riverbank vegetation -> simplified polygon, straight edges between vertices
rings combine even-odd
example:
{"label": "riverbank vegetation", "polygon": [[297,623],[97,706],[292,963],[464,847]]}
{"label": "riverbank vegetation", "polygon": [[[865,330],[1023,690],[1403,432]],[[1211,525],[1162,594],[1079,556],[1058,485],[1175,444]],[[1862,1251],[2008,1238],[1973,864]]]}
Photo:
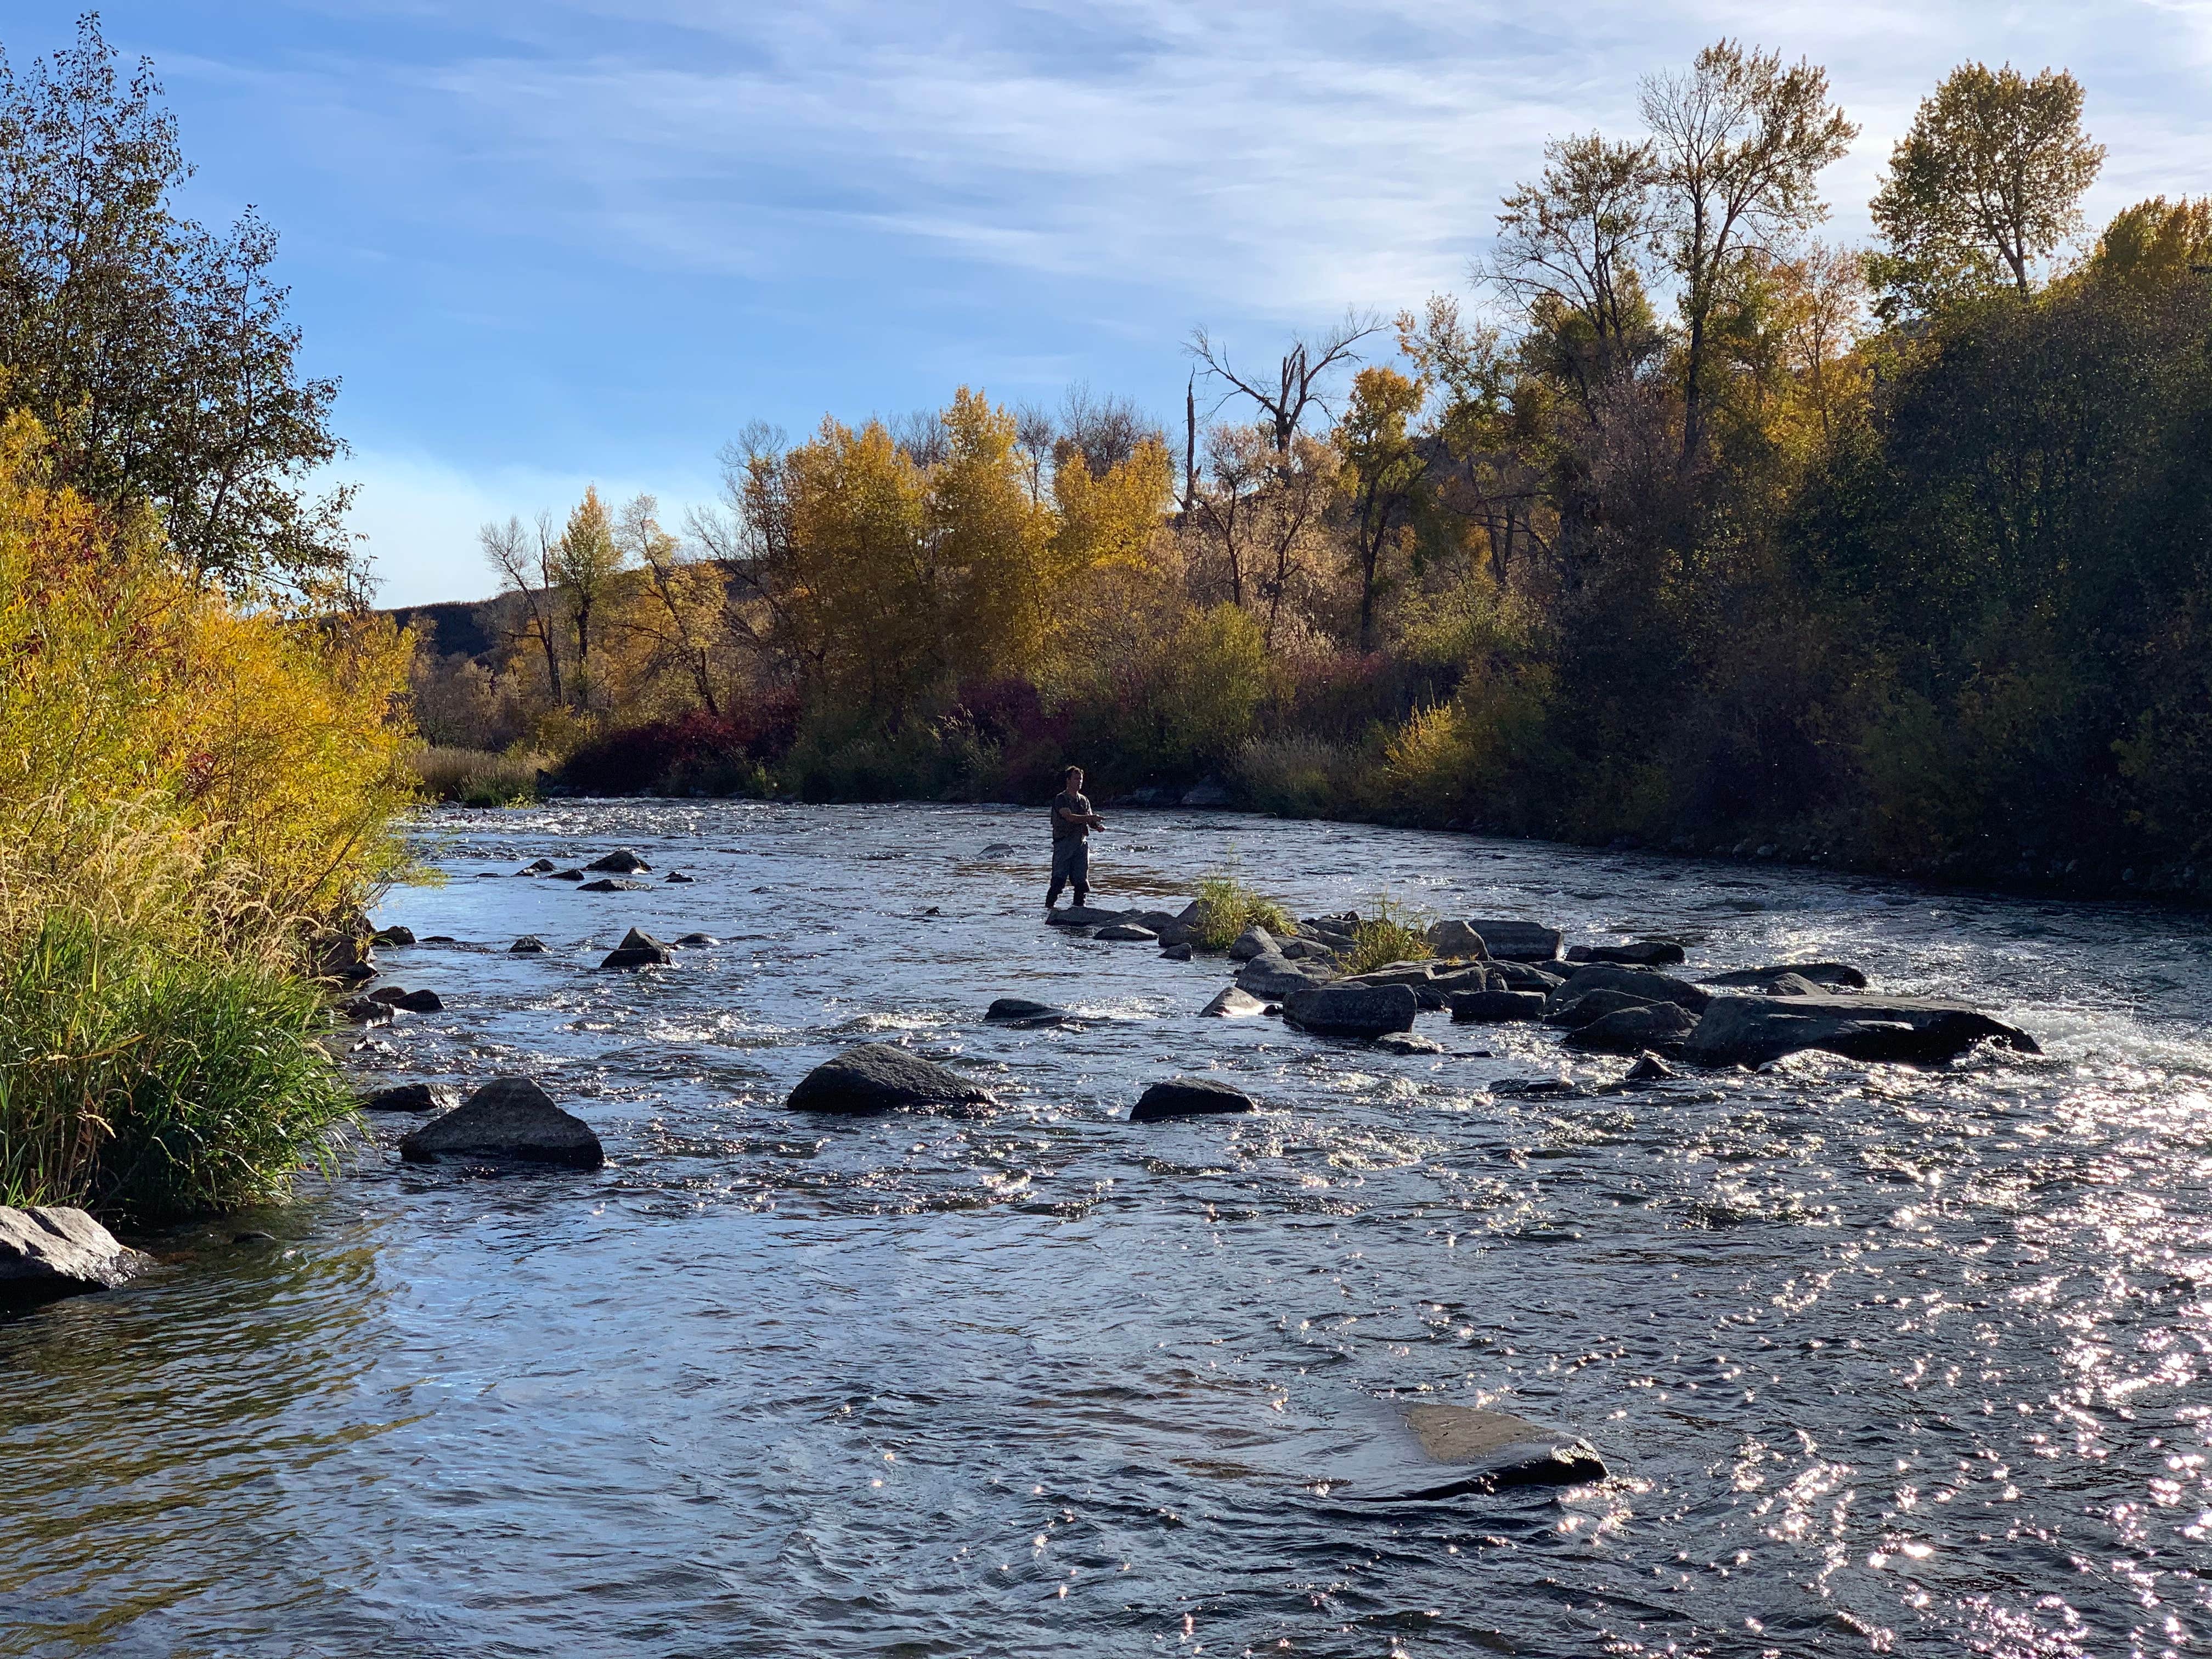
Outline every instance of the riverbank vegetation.
{"label": "riverbank vegetation", "polygon": [[648,497],[484,529],[505,597],[476,614],[474,649],[444,650],[427,626],[413,674],[417,717],[437,742],[565,754],[571,787],[1040,799],[1071,756],[1109,796],[1210,783],[1251,807],[1709,849],[1741,844],[1923,871],[2194,866],[2212,793],[2206,637],[2212,605],[2212,205],[2146,199],[2093,234],[2079,206],[2101,162],[2070,76],[1963,66],[1933,91],[1893,149],[1866,248],[1824,242],[1820,177],[1856,134],[1819,68],[1726,41],[1644,83],[1638,131],[1555,138],[1470,242],[1495,240],[1468,296],[1440,295],[1390,320],[1356,314],[1257,363],[1196,331],[1187,407],[1171,427],[1080,388],[1049,411],[961,390],[941,411],[785,435],[752,428],[726,450],[722,506],[668,526]]}
{"label": "riverbank vegetation", "polygon": [[89,20],[75,47],[0,87],[0,1204],[88,1203],[139,1219],[279,1196],[301,1163],[324,1155],[352,1103],[323,1046],[328,1006],[309,980],[312,952],[402,865],[392,819],[413,797],[403,699],[409,646],[388,621],[362,610],[350,552],[301,480],[336,447],[321,422],[333,387],[296,376],[280,292],[263,286],[271,244],[251,222],[219,236],[173,214],[184,167],[149,76],[124,81]]}

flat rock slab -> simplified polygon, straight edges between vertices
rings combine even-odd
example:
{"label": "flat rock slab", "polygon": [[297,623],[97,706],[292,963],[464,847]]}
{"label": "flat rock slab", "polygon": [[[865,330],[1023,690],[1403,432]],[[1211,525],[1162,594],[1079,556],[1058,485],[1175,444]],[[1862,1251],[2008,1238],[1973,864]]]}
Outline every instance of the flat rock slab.
{"label": "flat rock slab", "polygon": [[1229,1085],[1205,1079],[1179,1079],[1149,1085],[1131,1113],[1131,1122],[1149,1122],[1187,1116],[1245,1113],[1255,1109],[1255,1103],[1249,1096]]}
{"label": "flat rock slab", "polygon": [[1848,964],[1830,961],[1759,966],[1701,976],[1701,982],[1711,986],[1765,989],[1783,976],[1792,975],[1832,989],[1863,989],[1869,985],[1865,973]]}
{"label": "flat rock slab", "polygon": [[987,1010],[984,1018],[987,1022],[1009,1024],[1022,1028],[1037,1028],[1060,1025],[1073,1020],[1078,1017],[1069,1011],[1030,1000],[1018,998],[1001,998],[994,1000]]}
{"label": "flat rock slab", "polygon": [[1664,966],[1682,963],[1686,958],[1682,945],[1674,940],[1650,939],[1615,945],[1577,945],[1565,951],[1568,961],[1647,966]]}
{"label": "flat rock slab", "polygon": [[1539,1020],[1544,1016],[1547,997],[1539,991],[1520,992],[1481,990],[1451,994],[1447,1001],[1455,1023],[1498,1023]]}
{"label": "flat rock slab", "polygon": [[1332,984],[1300,991],[1284,999],[1284,1016],[1286,1023],[1312,1034],[1374,1039],[1389,1033],[1411,1030],[1419,1004],[1412,988],[1402,985],[1376,987]]}
{"label": "flat rock slab", "polygon": [[1864,1060],[1932,1064],[1952,1059],[1982,1040],[1995,1041],[2023,1053],[2039,1054],[2040,1048],[2028,1034],[1965,1006],[1928,999],[1889,999],[1856,994],[1821,996],[1726,996],[1714,999],[1683,1046],[1682,1057],[1702,1065],[1759,1065],[1804,1049],[1820,1049]]}
{"label": "flat rock slab", "polygon": [[1285,998],[1298,992],[1327,984],[1337,978],[1333,969],[1314,962],[1292,963],[1278,955],[1262,955],[1245,963],[1237,974],[1234,982],[1237,988],[1255,996],[1272,1000]]}
{"label": "flat rock slab", "polygon": [[386,1088],[363,1097],[359,1109],[366,1112],[425,1113],[450,1110],[458,1107],[461,1098],[457,1090],[419,1081]]}
{"label": "flat rock slab", "polygon": [[1097,929],[1092,937],[1099,940],[1129,942],[1155,942],[1159,936],[1151,928],[1133,922],[1116,922]]}
{"label": "flat rock slab", "polygon": [[651,866],[633,851],[623,849],[606,854],[584,866],[587,871],[625,875],[650,870]]}
{"label": "flat rock slab", "polygon": [[1200,1011],[1201,1017],[1232,1018],[1260,1016],[1265,1012],[1267,1004],[1261,1000],[1232,986],[1221,990]]}
{"label": "flat rock slab", "polygon": [[858,1045],[810,1072],[793,1090],[786,1103],[792,1109],[855,1115],[899,1109],[932,1110],[996,1104],[990,1091],[943,1066],[890,1043],[872,1042]]}
{"label": "flat rock slab", "polygon": [[1571,1030],[1577,1030],[1609,1014],[1628,1008],[1651,1006],[1656,999],[1608,988],[1599,988],[1586,991],[1564,988],[1547,999],[1544,1024]]}
{"label": "flat rock slab", "polygon": [[1570,999],[1602,989],[1624,992],[1645,1000],[1672,1002],[1693,1013],[1701,1012],[1713,1000],[1713,994],[1695,984],[1651,969],[1607,963],[1586,963],[1575,966],[1554,995],[1554,1007]]}
{"label": "flat rock slab", "polygon": [[1638,1054],[1645,1049],[1674,1052],[1698,1024],[1698,1017],[1669,1002],[1626,1008],[1608,1013],[1570,1032],[1565,1041],[1568,1047],[1603,1052]]}
{"label": "flat rock slab", "polygon": [[641,891],[651,890],[650,884],[626,880],[604,877],[597,880],[582,882],[579,891],[595,893],[607,893],[621,891]]}
{"label": "flat rock slab", "polygon": [[1347,976],[1340,982],[1350,985],[1419,987],[1429,984],[1435,977],[1435,968],[1429,962],[1400,962],[1387,964],[1382,968]]}
{"label": "flat rock slab", "polygon": [[1116,910],[1072,904],[1064,908],[1049,910],[1046,919],[1048,925],[1072,927],[1091,927],[1113,925],[1122,921],[1122,913]]}
{"label": "flat rock slab", "polygon": [[1504,983],[1508,989],[1548,992],[1562,983],[1570,964],[1556,962],[1547,963],[1545,969],[1524,963],[1507,961],[1495,961],[1490,964],[1491,969]]}
{"label": "flat rock slab", "polygon": [[1507,919],[1468,919],[1464,924],[1480,940],[1486,955],[1500,959],[1534,962],[1549,961],[1559,956],[1563,937],[1558,930],[1535,924]]}
{"label": "flat rock slab", "polygon": [[605,1162],[601,1142],[587,1124],[557,1106],[538,1084],[523,1077],[497,1078],[477,1090],[462,1105],[404,1136],[399,1146],[403,1158],[411,1162],[464,1161],[513,1161],[597,1170]]}
{"label": "flat rock slab", "polygon": [[82,1209],[60,1206],[34,1206],[21,1209],[0,1206],[0,1297],[40,1300],[115,1288],[152,1265],[152,1258],[121,1244],[102,1224]]}

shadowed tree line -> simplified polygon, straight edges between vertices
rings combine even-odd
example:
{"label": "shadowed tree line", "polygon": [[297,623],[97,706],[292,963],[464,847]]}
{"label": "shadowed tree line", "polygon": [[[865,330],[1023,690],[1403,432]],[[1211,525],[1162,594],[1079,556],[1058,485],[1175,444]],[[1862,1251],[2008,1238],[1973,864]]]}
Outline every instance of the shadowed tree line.
{"label": "shadowed tree line", "polygon": [[1004,407],[964,388],[944,410],[787,436],[756,428],[725,450],[722,504],[665,529],[650,499],[484,531],[504,587],[497,649],[417,660],[422,724],[444,742],[541,749],[581,788],[792,788],[813,795],[1033,796],[1072,755],[1111,793],[1216,781],[1249,805],[1698,848],[1755,847],[1928,871],[2045,876],[2075,862],[2191,885],[2212,776],[2212,204],[2154,198],[2091,234],[2079,206],[2102,162],[2070,75],[1966,64],[1935,89],[1893,148],[1866,248],[1823,242],[1821,175],[1857,136],[1820,68],[1725,40],[1641,87],[1639,131],[1559,137],[1504,200],[1470,289],[1390,319],[1356,313],[1260,362],[1198,329],[1179,430],[1079,387],[1057,410]]}

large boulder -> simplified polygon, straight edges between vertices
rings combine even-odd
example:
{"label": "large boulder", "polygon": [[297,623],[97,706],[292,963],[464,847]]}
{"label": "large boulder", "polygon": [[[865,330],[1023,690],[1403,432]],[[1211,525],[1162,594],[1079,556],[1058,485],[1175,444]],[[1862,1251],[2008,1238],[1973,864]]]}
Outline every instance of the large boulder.
{"label": "large boulder", "polygon": [[619,945],[604,958],[599,965],[604,969],[637,969],[651,966],[667,965],[673,961],[673,954],[669,947],[641,929],[632,927]]}
{"label": "large boulder", "polygon": [[371,935],[370,942],[374,947],[400,947],[411,946],[416,943],[416,939],[411,929],[401,925],[393,925],[377,931]]}
{"label": "large boulder", "polygon": [[1412,988],[1402,985],[1380,987],[1330,984],[1296,992],[1283,1000],[1285,1023],[1317,1035],[1367,1038],[1411,1030],[1419,1006]]}
{"label": "large boulder", "polygon": [[1247,1094],[1226,1084],[1203,1079],[1178,1079],[1149,1085],[1129,1115],[1131,1122],[1146,1122],[1195,1115],[1246,1113],[1253,1110],[1255,1103]]}
{"label": "large boulder", "polygon": [[460,1103],[459,1092],[448,1087],[419,1081],[383,1088],[362,1098],[359,1108],[366,1112],[426,1113],[453,1109]]}
{"label": "large boulder", "polygon": [[1715,998],[1683,1046],[1683,1057],[1703,1065],[1762,1064],[1802,1049],[1820,1049],[1861,1060],[1936,1063],[1955,1057],[1981,1040],[1996,1041],[2021,1052],[2037,1054],[2041,1050],[2028,1034],[1965,1006],[1928,999],[1879,999],[1863,994],[1774,997],[1753,995]]}
{"label": "large boulder", "polygon": [[1647,1049],[1664,1053],[1674,1052],[1698,1022],[1698,1017],[1674,1004],[1663,1002],[1624,1008],[1605,1015],[1570,1032],[1565,1041],[1568,1047],[1611,1053],[1638,1053]]}
{"label": "large boulder", "polygon": [[1572,1030],[1622,1009],[1653,1006],[1655,999],[1603,987],[1583,993],[1564,988],[1548,999],[1544,1024]]}
{"label": "large boulder", "polygon": [[1496,1023],[1538,1020],[1543,1017],[1546,999],[1541,993],[1483,990],[1452,994],[1447,1000],[1454,1023]]}
{"label": "large boulder", "polygon": [[994,1097],[987,1090],[943,1066],[890,1043],[869,1042],[855,1046],[811,1071],[792,1091],[786,1103],[792,1109],[853,1115],[900,1109],[929,1110],[995,1104]]}
{"label": "large boulder", "polygon": [[1577,945],[1565,951],[1569,962],[1607,963],[1640,966],[1662,966],[1683,963],[1686,955],[1680,943],[1662,939],[1648,939],[1615,945]]}
{"label": "large boulder", "polygon": [[434,1162],[444,1159],[522,1162],[597,1170],[605,1162],[601,1142],[587,1124],[557,1106],[539,1085],[526,1077],[498,1077],[473,1092],[462,1105],[434,1119],[402,1139],[401,1157],[410,1162]]}
{"label": "large boulder", "polygon": [[1259,1016],[1265,1012],[1267,1005],[1258,998],[1232,986],[1221,990],[1200,1012],[1201,1017],[1232,1018]]}
{"label": "large boulder", "polygon": [[1622,991],[1648,1001],[1668,1001],[1694,1013],[1700,1012],[1714,1000],[1711,993],[1689,982],[1650,969],[1605,963],[1578,965],[1553,994],[1554,1007],[1569,1000],[1601,989]]}
{"label": "large boulder", "polygon": [[1464,921],[1445,920],[1432,924],[1426,931],[1426,936],[1432,949],[1441,957],[1480,960],[1489,954],[1486,941],[1470,923]]}
{"label": "large boulder", "polygon": [[1795,975],[1815,984],[1835,989],[1864,989],[1869,982],[1863,972],[1848,964],[1831,961],[1759,966],[1700,976],[1703,983],[1717,987],[1765,990],[1784,975]]}
{"label": "large boulder", "polygon": [[1563,937],[1558,930],[1528,922],[1503,919],[1471,919],[1464,924],[1480,939],[1487,956],[1502,959],[1533,962],[1550,961],[1558,957]]}
{"label": "large boulder", "polygon": [[1235,976],[1235,987],[1257,997],[1278,1000],[1293,994],[1331,982],[1337,977],[1333,970],[1316,962],[1291,962],[1278,955],[1262,955],[1246,962]]}
{"label": "large boulder", "polygon": [[1563,982],[1565,963],[1553,963],[1563,972],[1551,973],[1522,963],[1498,960],[1489,963],[1490,971],[1496,974],[1507,989],[1547,993],[1556,988]]}
{"label": "large boulder", "polygon": [[152,1258],[121,1244],[105,1227],[82,1209],[56,1206],[0,1207],[0,1297],[45,1299],[114,1288],[152,1265]]}
{"label": "large boulder", "polygon": [[650,870],[651,866],[641,858],[632,851],[624,849],[611,853],[586,865],[584,868],[591,872],[627,875]]}
{"label": "large boulder", "polygon": [[1261,956],[1281,954],[1276,942],[1267,929],[1255,924],[1247,927],[1229,947],[1228,954],[1232,960],[1247,961]]}

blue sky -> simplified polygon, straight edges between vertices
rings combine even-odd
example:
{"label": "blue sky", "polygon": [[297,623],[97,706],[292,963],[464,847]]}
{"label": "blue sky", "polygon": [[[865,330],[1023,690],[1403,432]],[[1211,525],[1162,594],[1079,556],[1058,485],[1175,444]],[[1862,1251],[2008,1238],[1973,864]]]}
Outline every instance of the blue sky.
{"label": "blue sky", "polygon": [[[1427,0],[1173,5],[1151,0],[713,5],[703,0],[108,0],[106,32],[126,56],[151,56],[199,170],[191,205],[217,220],[252,202],[276,228],[312,369],[343,377],[338,417],[363,494],[357,514],[391,604],[479,596],[490,586],[473,546],[483,519],[567,505],[584,486],[656,492],[672,513],[714,492],[716,448],[753,417],[790,428],[942,403],[963,381],[1006,401],[1053,401],[1074,380],[1179,416],[1189,329],[1198,323],[1254,356],[1356,305],[1390,311],[1464,284],[1503,190],[1536,170],[1546,137],[1593,127],[1632,131],[1638,78],[1726,33],[1821,63],[1863,136],[1826,179],[1839,236],[1860,236],[1877,170],[1919,98],[1964,58],[2069,66],[2088,88],[2087,126],[2112,150],[2092,219],[2146,194],[2212,191],[2212,0],[2045,4],[1428,3]],[[16,0],[0,16],[0,42],[17,64],[68,40],[78,5]]]}

